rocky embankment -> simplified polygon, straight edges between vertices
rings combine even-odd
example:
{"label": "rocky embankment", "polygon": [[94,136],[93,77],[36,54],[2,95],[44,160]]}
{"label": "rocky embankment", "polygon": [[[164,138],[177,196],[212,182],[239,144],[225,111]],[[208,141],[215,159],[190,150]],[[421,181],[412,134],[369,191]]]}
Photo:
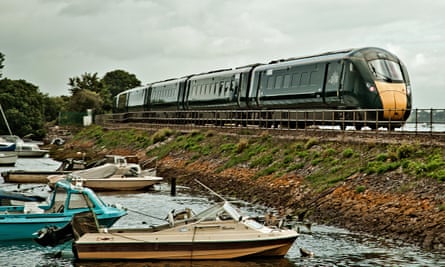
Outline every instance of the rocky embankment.
{"label": "rocky embankment", "polygon": [[[363,232],[404,242],[415,244],[427,249],[444,251],[445,237],[445,213],[443,205],[445,202],[444,185],[428,179],[417,184],[415,188],[411,188],[406,192],[399,192],[400,185],[404,183],[404,178],[396,173],[389,175],[371,175],[357,174],[350,177],[344,182],[337,186],[321,192],[314,192],[303,182],[304,178],[297,175],[286,175],[275,180],[268,177],[263,177],[256,180],[252,179],[253,172],[242,168],[235,168],[221,173],[215,174],[214,170],[220,167],[209,162],[196,162],[189,164],[186,156],[165,157],[158,162],[160,175],[167,177],[177,177],[180,183],[198,189],[200,188],[193,180],[198,179],[218,192],[278,209],[282,214],[299,216],[310,221],[343,227],[350,230]],[[357,187],[365,187],[364,192],[358,192]]]}
{"label": "rocky embankment", "polygon": [[[350,140],[328,140],[334,145],[313,147],[296,145],[299,154],[292,154],[292,164],[302,164],[294,170],[263,175],[258,175],[258,167],[253,168],[251,164],[238,164],[222,168],[232,156],[213,154],[202,156],[196,146],[206,147],[205,138],[194,144],[188,143],[184,141],[157,160],[158,174],[168,180],[175,177],[178,184],[188,186],[195,190],[204,191],[194,180],[197,179],[221,194],[268,206],[273,207],[282,215],[287,215],[314,222],[338,226],[354,231],[358,231],[417,245],[427,249],[445,251],[445,186],[443,180],[436,178],[445,173],[440,169],[444,164],[443,158],[435,159],[431,163],[415,166],[417,158],[407,160],[408,154],[420,154],[411,148],[422,148],[422,144],[410,138],[409,142],[417,143],[409,149],[401,150],[391,147],[394,151],[372,152],[378,145],[375,139],[368,145],[352,146]],[[341,171],[347,173],[347,168],[352,168],[343,162],[362,161],[361,166],[372,166],[366,162],[371,160],[382,165],[392,167],[387,171],[366,171],[366,168],[356,168],[342,179],[326,182],[327,186],[315,186],[307,181],[308,175],[316,171],[324,161],[329,163],[325,173],[333,172],[344,165]],[[151,150],[161,154],[158,150],[164,144],[158,144],[154,147],[135,150],[119,148],[115,149],[96,146],[92,140],[83,141],[77,140],[75,144],[67,143],[61,150],[66,155],[73,150],[90,149],[87,153],[98,156],[106,154],[136,154],[143,163],[152,157]],[[274,150],[276,155],[281,150],[288,150],[294,140],[280,142],[283,148]],[[237,136],[234,141],[225,136],[222,142],[243,144]],[[437,145],[432,143],[424,153],[427,158],[429,152]],[[410,174],[409,170],[416,167],[416,173],[425,173],[425,176]],[[433,167],[437,169],[435,178],[430,177]],[[310,159],[301,163],[305,157]],[[248,146],[254,146],[252,141]],[[354,140],[356,144],[361,140]]]}

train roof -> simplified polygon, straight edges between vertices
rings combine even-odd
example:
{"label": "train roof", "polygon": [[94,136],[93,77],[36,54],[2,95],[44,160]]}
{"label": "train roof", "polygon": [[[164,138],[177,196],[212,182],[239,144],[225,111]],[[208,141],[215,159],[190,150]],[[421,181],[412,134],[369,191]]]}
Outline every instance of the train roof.
{"label": "train roof", "polygon": [[182,77],[180,78],[174,78],[160,81],[154,82],[150,84],[150,87],[153,87],[164,86],[179,83],[179,82],[184,81],[188,78],[186,77]]}
{"label": "train roof", "polygon": [[368,60],[376,58],[385,58],[399,62],[401,61],[393,54],[383,49],[375,47],[364,47],[362,48],[353,48],[327,52],[313,55],[298,57],[293,57],[285,59],[281,59],[273,60],[268,63],[256,63],[234,68],[218,69],[200,73],[187,75],[180,78],[172,78],[151,83],[124,91],[118,94],[118,95],[126,92],[139,90],[154,86],[163,86],[187,80],[187,79],[194,80],[222,76],[233,75],[240,73],[247,72],[253,69],[256,71],[261,71],[271,68],[282,68],[298,64],[305,64],[339,60],[347,58],[362,58]]}
{"label": "train roof", "polygon": [[259,66],[254,71],[259,71],[267,69],[274,67],[281,68],[291,66],[297,64],[305,64],[342,60],[340,59],[362,58],[368,60],[375,58],[389,58],[387,59],[398,61],[397,57],[389,52],[383,49],[374,47],[363,47],[365,48],[352,49],[354,48],[341,50],[322,53],[309,56],[295,57],[290,58],[286,59],[280,59],[271,61],[267,64]]}
{"label": "train roof", "polygon": [[236,74],[250,71],[255,65],[249,65],[245,66],[236,68],[231,68],[216,70],[198,74],[195,74],[190,76],[190,80],[194,80],[199,79],[214,77],[223,76],[234,75]]}

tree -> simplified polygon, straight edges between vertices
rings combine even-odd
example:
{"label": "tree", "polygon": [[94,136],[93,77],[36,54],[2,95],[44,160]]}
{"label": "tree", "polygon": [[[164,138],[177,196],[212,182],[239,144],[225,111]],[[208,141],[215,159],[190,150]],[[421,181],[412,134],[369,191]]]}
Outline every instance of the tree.
{"label": "tree", "polygon": [[4,53],[3,55],[0,51],[0,78],[2,77],[2,73],[1,71],[3,68],[4,67],[3,62],[5,58],[4,57]]}
{"label": "tree", "polygon": [[43,99],[44,105],[44,117],[46,122],[50,122],[54,121],[59,117],[59,113],[62,112],[67,111],[70,100],[70,98],[66,96],[64,96],[50,97],[46,94]]}
{"label": "tree", "polygon": [[123,70],[115,70],[105,74],[102,80],[103,83],[110,93],[112,98],[121,92],[141,85],[141,81],[136,78],[136,75],[132,74],[129,73]]}
{"label": "tree", "polygon": [[[45,134],[44,129],[44,111],[45,107],[44,102],[44,95],[38,91],[38,87],[24,80],[12,80],[5,78],[0,81],[0,101],[13,134],[24,137],[25,135],[32,134],[38,138],[43,138]],[[3,118],[0,121],[0,134],[9,134]]]}
{"label": "tree", "polygon": [[94,113],[99,113],[99,114],[103,112],[103,100],[99,94],[90,90],[86,89],[79,91],[70,98],[69,106],[69,110],[72,111],[80,112],[84,112],[88,109],[92,109],[96,112]]}
{"label": "tree", "polygon": [[92,74],[90,73],[85,73],[79,77],[73,77],[69,78],[69,80],[68,84],[71,88],[69,89],[73,95],[82,90],[88,90],[99,93],[103,90],[104,87],[97,74],[97,73]]}
{"label": "tree", "polygon": [[[111,98],[108,89],[106,89],[104,85],[97,75],[97,73],[92,74],[90,73],[85,73],[80,77],[75,77],[69,78],[68,85],[72,87],[68,90],[70,90],[72,94],[72,98],[75,98],[74,103],[79,101],[85,105],[81,107],[89,109],[94,109],[96,113],[102,113],[105,111],[111,110],[112,106]],[[79,110],[79,107],[73,106],[71,104],[71,110],[75,110],[84,112],[86,110]],[[103,105],[99,108],[95,105],[99,102]],[[100,101],[98,99],[92,100],[97,97],[101,98]],[[82,92],[85,92],[78,96],[76,95]],[[98,94],[96,95],[92,95],[91,92]],[[88,106],[88,103],[93,105],[95,106]]]}

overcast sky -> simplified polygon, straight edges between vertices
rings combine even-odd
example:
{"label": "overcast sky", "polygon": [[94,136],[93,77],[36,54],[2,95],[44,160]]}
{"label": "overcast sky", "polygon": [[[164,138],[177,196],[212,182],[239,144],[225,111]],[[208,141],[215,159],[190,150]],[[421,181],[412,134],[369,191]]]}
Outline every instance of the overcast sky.
{"label": "overcast sky", "polygon": [[41,92],[54,96],[69,95],[67,82],[69,78],[97,72],[100,77],[110,71],[121,69],[134,74],[143,84],[151,82],[215,69],[233,67],[276,59],[303,56],[340,49],[373,46],[384,48],[398,55],[407,66],[412,81],[414,106],[418,108],[445,108],[445,0],[407,0],[399,1],[375,0],[199,0],[0,0],[0,50],[6,57],[3,77],[26,80],[38,86]]}

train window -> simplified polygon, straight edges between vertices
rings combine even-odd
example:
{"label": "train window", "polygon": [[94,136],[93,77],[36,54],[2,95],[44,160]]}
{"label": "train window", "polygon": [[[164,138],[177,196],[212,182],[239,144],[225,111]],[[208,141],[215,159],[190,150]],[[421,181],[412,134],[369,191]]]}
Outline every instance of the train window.
{"label": "train window", "polygon": [[300,85],[307,85],[309,81],[309,76],[307,72],[302,72],[304,73],[301,73]]}
{"label": "train window", "polygon": [[226,81],[225,84],[225,95],[228,95],[228,93],[230,86],[230,81]]}
{"label": "train window", "polygon": [[291,81],[292,87],[298,87],[300,83],[300,77],[301,77],[300,73],[296,72],[298,73],[294,73],[292,76],[292,83]]}
{"label": "train window", "polygon": [[331,91],[336,91],[339,89],[340,85],[340,81],[342,69],[342,64],[338,62],[328,63],[328,70],[326,80],[325,90],[328,92]]}
{"label": "train window", "polygon": [[275,84],[274,88],[277,89],[281,88],[282,86],[283,78],[284,77],[280,75],[276,77]]}
{"label": "train window", "polygon": [[399,81],[403,81],[403,77],[401,69],[399,64],[393,61],[386,60],[382,59],[376,59],[378,60],[373,60],[368,62],[369,67],[374,75],[377,79],[382,79],[390,82],[394,80]]}
{"label": "train window", "polygon": [[322,83],[322,79],[321,72],[317,70],[310,72],[309,84],[314,85],[320,85]]}
{"label": "train window", "polygon": [[221,96],[223,91],[224,83],[222,80],[219,85],[219,96]]}
{"label": "train window", "polygon": [[270,76],[269,78],[268,76],[267,83],[267,89],[272,89],[274,86],[275,81],[275,77],[274,76]]}
{"label": "train window", "polygon": [[292,77],[288,74],[284,76],[283,87],[284,88],[289,88],[290,86],[291,78]]}
{"label": "train window", "polygon": [[263,90],[266,88],[267,82],[267,77],[265,75],[261,75],[264,73],[260,73],[259,82],[259,88]]}
{"label": "train window", "polygon": [[216,94],[216,89],[215,84],[211,84],[210,91],[211,94],[213,91],[213,94]]}

